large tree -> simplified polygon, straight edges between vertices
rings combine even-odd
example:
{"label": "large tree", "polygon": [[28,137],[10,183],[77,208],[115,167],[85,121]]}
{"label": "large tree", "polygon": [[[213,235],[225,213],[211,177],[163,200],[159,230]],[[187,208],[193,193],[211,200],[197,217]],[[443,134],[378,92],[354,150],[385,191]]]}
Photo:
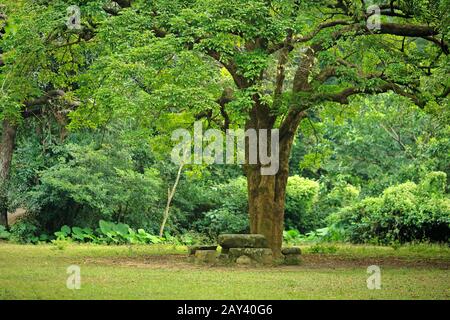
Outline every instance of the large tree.
{"label": "large tree", "polygon": [[444,1],[378,1],[378,11],[363,1],[201,1],[172,1],[170,6],[165,2],[156,2],[146,6],[141,6],[139,10],[151,12],[153,29],[156,36],[165,37],[171,36],[181,40],[189,50],[194,50],[209,56],[228,72],[233,80],[233,99],[219,105],[216,111],[211,107],[210,118],[214,118],[214,111],[223,116],[225,130],[230,124],[231,114],[243,116],[246,129],[280,129],[279,153],[279,172],[275,175],[261,175],[262,164],[245,164],[245,170],[248,182],[248,195],[251,232],[265,234],[276,257],[280,254],[282,239],[286,185],[289,172],[288,161],[294,137],[299,124],[307,115],[307,110],[322,105],[348,104],[352,96],[360,94],[373,94],[390,91],[409,99],[422,108],[431,103],[448,103],[447,97],[449,90],[447,75],[448,63],[448,3]]}
{"label": "large tree", "polygon": [[[77,46],[86,38],[95,40],[90,52],[84,78],[76,78],[77,86],[64,84],[65,90],[74,90],[82,102],[72,119],[89,123],[107,121],[114,112],[121,117],[131,115],[156,121],[174,120],[172,115],[189,112],[196,119],[204,118],[208,124],[225,129],[242,126],[248,129],[280,129],[279,170],[276,175],[261,175],[261,163],[244,165],[248,183],[248,195],[251,232],[265,234],[275,256],[280,256],[287,178],[289,174],[288,162],[295,134],[300,123],[312,108],[320,106],[339,111],[337,105],[345,107],[355,95],[370,94],[392,91],[423,108],[433,104],[446,104],[449,91],[448,74],[449,1],[372,1],[380,10],[368,9],[368,1],[332,0],[314,1],[280,0],[199,0],[195,1],[175,0],[137,1],[95,1],[98,6],[81,6],[82,10],[97,10],[111,15],[113,19],[89,21],[91,15],[81,16],[85,26],[83,36],[58,44],[70,47]],[[48,25],[47,36],[54,33]],[[15,98],[24,107],[24,99]]]}
{"label": "large tree", "polygon": [[[107,12],[112,10],[111,14],[118,14],[114,7],[104,1],[98,1],[86,5],[87,9],[84,21],[71,21],[80,24],[79,28],[71,28],[68,22],[72,14],[68,9],[72,3],[68,1],[6,1],[0,7],[0,115],[1,123],[0,166],[0,224],[8,226],[8,194],[11,165],[14,152],[17,133],[23,121],[45,115],[49,115],[64,128],[68,122],[67,113],[76,108],[79,104],[70,94],[77,85],[76,80],[80,69],[87,65],[86,59],[88,54],[87,42],[95,36],[95,21],[101,21],[106,18]],[[124,8],[130,4],[126,1],[119,1]]]}

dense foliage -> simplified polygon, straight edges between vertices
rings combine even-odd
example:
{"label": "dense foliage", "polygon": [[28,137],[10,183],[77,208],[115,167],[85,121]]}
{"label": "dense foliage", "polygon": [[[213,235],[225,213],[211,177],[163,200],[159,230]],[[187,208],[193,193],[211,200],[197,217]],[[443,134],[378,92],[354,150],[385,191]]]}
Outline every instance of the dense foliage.
{"label": "dense foliage", "polygon": [[347,238],[354,242],[368,242],[388,244],[397,242],[401,243],[415,241],[437,241],[448,242],[450,234],[450,199],[444,196],[447,176],[442,172],[431,172],[418,185],[412,182],[408,182],[385,189],[379,197],[369,197],[351,206],[342,209],[329,218],[334,221],[333,228],[341,229]]}
{"label": "dense foliage", "polygon": [[[450,3],[446,0],[402,1],[370,1],[382,7],[381,29],[373,32],[366,27],[368,1],[332,0],[308,1],[223,0],[93,1],[8,1],[0,5],[0,113],[2,140],[0,156],[0,211],[5,212],[23,208],[28,212],[8,229],[0,226],[0,239],[30,242],[70,239],[82,242],[115,243],[152,243],[173,238],[183,243],[209,241],[221,233],[244,233],[250,231],[249,211],[256,207],[249,189],[260,188],[259,202],[267,201],[273,210],[282,208],[274,199],[283,199],[285,242],[325,239],[343,241],[388,243],[416,241],[449,242],[450,228],[449,186],[450,179],[449,36]],[[213,128],[223,131],[257,124],[265,128],[278,128],[288,138],[283,146],[288,158],[275,183],[262,184],[259,176],[251,180],[248,168],[237,165],[188,164],[180,168],[170,161],[171,132],[180,128],[191,130],[194,121],[201,121],[204,129]],[[180,179],[172,200],[164,237],[157,237],[170,192],[180,171]],[[67,8],[75,3],[80,9],[79,27],[73,29],[67,22]],[[271,185],[281,192],[265,193]]]}

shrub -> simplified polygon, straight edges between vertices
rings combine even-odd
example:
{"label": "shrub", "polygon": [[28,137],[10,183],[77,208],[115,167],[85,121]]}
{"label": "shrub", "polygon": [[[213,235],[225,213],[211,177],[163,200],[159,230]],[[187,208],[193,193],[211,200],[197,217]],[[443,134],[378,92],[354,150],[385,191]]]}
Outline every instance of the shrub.
{"label": "shrub", "polygon": [[191,231],[184,233],[179,236],[179,240],[180,244],[187,245],[196,245],[209,243],[210,241],[209,237],[203,234],[197,232]]}
{"label": "shrub", "polygon": [[91,228],[87,228],[73,227],[72,230],[72,235],[73,239],[78,241],[83,242],[93,241],[95,240],[95,236],[93,231]]}
{"label": "shrub", "polygon": [[28,193],[27,207],[46,230],[53,232],[65,224],[86,227],[95,227],[100,219],[125,222],[131,225],[147,227],[160,224],[161,212],[160,206],[164,193],[161,188],[162,183],[158,171],[150,169],[135,170],[131,152],[125,148],[114,149],[109,145],[104,145],[100,148],[93,145],[81,145],[69,144],[65,146],[67,154],[59,159],[58,163],[42,171],[40,177],[40,184],[36,185],[33,190]]}
{"label": "shrub", "polygon": [[299,231],[295,229],[290,229],[292,230],[283,231],[283,241],[288,244],[295,244],[303,241],[304,239],[304,238],[300,233]]}
{"label": "shrub", "polygon": [[338,207],[348,206],[357,200],[359,196],[360,190],[354,186],[350,184],[346,183],[338,183],[335,187],[331,189],[331,191],[327,194],[326,199],[331,206]]}
{"label": "shrub", "polygon": [[195,223],[195,226],[199,232],[203,233],[214,239],[219,233],[248,233],[249,229],[246,179],[242,177],[230,180],[228,183],[221,184],[217,186],[209,193],[207,193],[208,197],[212,197],[217,202],[211,204],[213,208],[203,213],[203,217]]}
{"label": "shrub", "polygon": [[137,231],[129,227],[127,224],[117,223],[100,220],[99,223],[99,227],[94,231],[89,228],[70,227],[66,225],[63,226],[60,231],[55,232],[56,242],[52,240],[53,243],[55,243],[73,240],[79,242],[89,242],[105,244],[140,244],[159,243],[164,241],[165,239],[159,237],[148,233],[143,229],[138,229]]}
{"label": "shrub", "polygon": [[200,230],[208,235],[213,238],[222,233],[248,233],[249,227],[248,217],[246,212],[240,212],[232,211],[226,208],[219,208],[221,209],[212,210],[205,213],[205,217],[201,222]]}
{"label": "shrub", "polygon": [[437,194],[437,195],[441,194],[445,192],[446,186],[447,177],[446,173],[437,171],[439,172],[434,172],[428,173],[422,181],[420,185],[420,189],[421,188],[423,192],[431,194]]}
{"label": "shrub", "polygon": [[10,234],[3,225],[0,225],[0,239],[4,240],[8,240],[10,238]]}
{"label": "shrub", "polygon": [[[332,183],[331,189],[327,188],[327,183],[321,183],[321,189],[319,193],[319,198],[313,208],[319,216],[320,224],[315,227],[321,227],[329,225],[327,221],[328,217],[342,208],[351,205],[357,201],[360,193],[360,189],[352,185],[341,179],[336,179],[339,181]],[[334,233],[334,235],[329,234],[330,238],[336,238],[336,229],[331,228],[329,231]]]}
{"label": "shrub", "polygon": [[419,185],[409,182],[387,188],[378,198],[367,198],[356,204],[344,208],[332,218],[335,227],[343,228],[348,239],[354,242],[370,242],[387,244],[408,242],[416,240],[422,241],[426,240],[433,241],[448,241],[450,233],[450,200],[443,193],[446,185],[441,183],[446,181],[446,174],[433,172],[425,177]]}
{"label": "shrub", "polygon": [[38,234],[40,229],[38,223],[34,220],[30,218],[24,218],[12,225],[10,229],[10,240],[21,243],[36,243],[40,241]]}
{"label": "shrub", "polygon": [[318,199],[319,187],[319,183],[313,180],[307,179],[296,175],[288,178],[285,208],[285,224],[287,229],[296,229],[303,233],[311,231],[321,226],[321,215],[312,208]]}
{"label": "shrub", "polygon": [[283,231],[283,239],[286,244],[294,244],[315,242],[334,241],[338,241],[342,240],[342,236],[338,233],[332,228],[327,227],[318,229],[309,232],[304,235],[299,232],[299,231],[294,229],[286,231]]}

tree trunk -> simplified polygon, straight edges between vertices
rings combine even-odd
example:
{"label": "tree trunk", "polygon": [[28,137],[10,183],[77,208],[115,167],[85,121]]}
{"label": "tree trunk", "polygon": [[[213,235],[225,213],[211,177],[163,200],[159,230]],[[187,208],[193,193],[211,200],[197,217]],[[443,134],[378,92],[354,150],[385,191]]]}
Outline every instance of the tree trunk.
{"label": "tree trunk", "polygon": [[176,179],[172,188],[168,187],[168,197],[166,206],[165,210],[163,214],[163,220],[161,225],[160,228],[159,236],[161,237],[163,236],[164,228],[169,216],[170,205],[174,195],[180,179],[184,163],[181,163],[178,170],[177,174]]}
{"label": "tree trunk", "polygon": [[0,148],[0,223],[8,228],[8,220],[7,216],[8,202],[8,198],[7,194],[9,181],[10,170],[13,153],[14,149],[17,127],[13,125],[7,120],[3,120],[2,127],[2,138]]}
{"label": "tree trunk", "polygon": [[[279,148],[279,167],[278,172],[274,175],[261,175],[261,165],[258,158],[258,164],[248,164],[249,159],[248,155],[249,151],[248,139],[246,149],[246,170],[248,190],[249,215],[250,223],[250,232],[254,234],[263,234],[266,238],[275,258],[281,257],[281,251],[283,238],[285,201],[287,181],[289,173],[289,158],[292,145],[298,125],[304,115],[304,112],[294,110],[288,114],[280,129],[280,139],[278,144]],[[270,115],[270,111],[261,106],[256,103],[251,116],[245,128],[268,129],[273,128],[274,122],[274,118]],[[267,142],[267,147],[270,148],[271,143]]]}
{"label": "tree trunk", "polygon": [[280,140],[280,155],[279,170],[277,174],[272,176],[268,175],[261,175],[260,166],[258,165],[248,166],[247,171],[248,195],[250,226],[250,232],[256,234],[263,234],[266,238],[275,258],[280,257],[282,244],[284,225],[284,215],[286,191],[287,181],[289,173],[289,163],[288,163],[290,151],[292,145],[293,137],[288,137],[287,141]]}
{"label": "tree trunk", "polygon": [[259,168],[256,166],[248,169],[247,174],[250,229],[251,233],[258,234],[263,234],[267,239],[269,246],[272,250],[274,257],[279,257],[281,254],[282,238],[282,234],[284,227],[284,201],[276,200],[284,197],[284,194],[276,194],[275,188],[277,176],[262,176]]}

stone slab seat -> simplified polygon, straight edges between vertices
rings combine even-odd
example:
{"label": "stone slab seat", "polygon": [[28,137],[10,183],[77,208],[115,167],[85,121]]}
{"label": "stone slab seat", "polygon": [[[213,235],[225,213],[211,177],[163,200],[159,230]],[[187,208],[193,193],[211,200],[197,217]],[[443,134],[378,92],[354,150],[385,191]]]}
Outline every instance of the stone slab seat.
{"label": "stone slab seat", "polygon": [[231,248],[268,248],[268,244],[266,239],[264,235],[258,234],[221,234],[218,238],[219,245],[227,251]]}
{"label": "stone slab seat", "polygon": [[288,265],[297,265],[301,263],[301,249],[298,247],[286,247],[281,249],[283,250],[281,251],[284,256],[284,263]]}
{"label": "stone slab seat", "polygon": [[299,265],[301,262],[301,255],[297,254],[289,254],[284,256],[284,263],[287,265]]}
{"label": "stone slab seat", "polygon": [[300,255],[301,253],[301,249],[298,247],[285,247],[284,249],[283,247],[281,251],[283,255]]}
{"label": "stone slab seat", "polygon": [[272,250],[267,248],[230,248],[228,256],[231,262],[236,262],[240,258],[245,256],[249,258],[253,261],[257,263],[270,264],[273,260]]}
{"label": "stone slab seat", "polygon": [[188,251],[189,255],[195,255],[196,251],[201,250],[217,250],[217,245],[191,245],[193,246],[188,246]]}
{"label": "stone slab seat", "polygon": [[195,253],[195,261],[198,263],[215,263],[218,253],[216,250],[197,250]]}

